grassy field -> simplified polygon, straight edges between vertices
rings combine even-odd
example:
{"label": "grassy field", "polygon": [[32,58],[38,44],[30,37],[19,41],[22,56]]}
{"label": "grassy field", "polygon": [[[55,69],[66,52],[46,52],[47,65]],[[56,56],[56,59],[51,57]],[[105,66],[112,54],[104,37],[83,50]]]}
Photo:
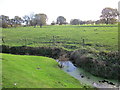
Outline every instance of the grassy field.
{"label": "grassy field", "polygon": [[[118,29],[117,25],[98,25],[100,26],[94,25],[95,26],[87,25],[80,26],[76,25],[77,26],[71,25],[58,25],[53,26],[43,26],[43,28],[35,27],[37,28],[30,27],[26,27],[6,28],[2,29],[2,35],[4,42],[2,43],[3,45],[16,46],[22,46],[43,47],[61,47],[68,50],[73,50],[81,48],[85,48],[94,50],[103,51],[103,50],[108,51],[114,51],[118,50]],[[3,87],[6,88],[81,88],[85,86],[81,84],[80,83],[80,82],[61,70],[58,66],[58,63],[54,60],[50,58],[39,56],[29,56],[21,55],[1,54],[3,55],[2,59],[3,77],[2,76],[3,82]]]}
{"label": "grassy field", "polygon": [[3,67],[2,82],[3,88],[81,88],[85,85],[80,84],[80,82],[67,74],[58,67],[58,63],[54,60],[50,58],[39,56],[33,56],[17,55],[5,54],[1,54],[3,55],[2,58]]}
{"label": "grassy field", "polygon": [[[69,50],[74,50],[76,49],[85,47],[86,48],[94,48],[98,50],[103,50],[114,51],[118,49],[118,29],[117,25],[101,25],[97,26],[95,25],[94,27],[89,25],[89,27],[84,27],[87,25],[81,26],[63,25],[59,26],[55,25],[57,26],[43,26],[43,28],[35,27],[37,28],[29,27],[23,27],[11,28],[7,28],[2,30],[2,35],[5,42],[4,44],[6,45],[13,46],[20,46],[24,45],[36,47],[39,46],[53,46],[62,47]],[[104,27],[106,26],[116,26],[114,27]]]}

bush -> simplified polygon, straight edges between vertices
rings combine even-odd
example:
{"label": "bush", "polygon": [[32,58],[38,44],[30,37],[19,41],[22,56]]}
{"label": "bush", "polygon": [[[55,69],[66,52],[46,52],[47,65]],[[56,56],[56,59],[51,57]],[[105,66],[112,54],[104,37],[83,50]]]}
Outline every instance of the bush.
{"label": "bush", "polygon": [[2,23],[2,28],[8,28],[8,25],[6,23]]}
{"label": "bush", "polygon": [[106,78],[112,79],[116,79],[118,80],[120,76],[120,61],[118,52],[111,52],[107,53],[103,52],[100,52],[97,54],[93,52],[90,52],[86,50],[77,50],[73,52],[72,52],[70,56],[70,60],[72,61],[78,66],[84,69],[94,75]]}

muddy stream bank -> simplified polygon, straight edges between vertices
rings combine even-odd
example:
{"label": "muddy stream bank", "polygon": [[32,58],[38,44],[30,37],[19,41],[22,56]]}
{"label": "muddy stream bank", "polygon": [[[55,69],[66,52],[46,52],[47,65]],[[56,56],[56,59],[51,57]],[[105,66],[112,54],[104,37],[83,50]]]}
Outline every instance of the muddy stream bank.
{"label": "muddy stream bank", "polygon": [[[2,48],[2,53],[6,53],[20,55],[31,55],[40,56],[44,56],[48,57],[53,58],[56,60],[59,59],[62,63],[64,67],[62,68],[61,69],[70,75],[77,79],[84,84],[85,84],[99,88],[115,88],[119,87],[120,81],[119,83],[117,79],[120,79],[120,66],[119,53],[115,52],[107,53],[102,52],[98,53],[87,50],[81,49],[82,50],[68,51],[61,48],[53,47],[37,47],[19,46],[10,46],[2,45],[0,48]],[[107,77],[107,79],[105,78],[99,78],[102,77]],[[115,80],[111,80],[112,77]],[[73,66],[76,64],[78,66]],[[59,64],[61,64],[60,61]],[[99,76],[101,77],[96,77]],[[66,60],[68,61],[65,61]],[[90,74],[91,73],[93,74]]]}
{"label": "muddy stream bank", "polygon": [[71,61],[62,62],[58,62],[58,60],[56,60],[59,64],[60,66],[62,63],[63,67],[61,69],[65,72],[67,73],[78,80],[83,84],[85,84],[93,87],[100,88],[114,88],[116,90],[119,88],[118,82],[116,80],[112,80],[106,79],[99,77],[97,77],[87,72],[81,68],[79,68],[75,66],[74,65]]}

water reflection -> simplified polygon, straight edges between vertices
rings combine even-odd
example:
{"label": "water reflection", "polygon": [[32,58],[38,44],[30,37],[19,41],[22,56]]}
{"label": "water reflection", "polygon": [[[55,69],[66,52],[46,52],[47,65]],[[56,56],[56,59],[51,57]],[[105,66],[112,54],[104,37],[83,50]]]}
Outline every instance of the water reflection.
{"label": "water reflection", "polygon": [[57,59],[56,61],[60,64],[58,65],[62,65],[64,67],[62,68],[61,69],[70,75],[77,79],[82,83],[85,84],[99,88],[116,88],[117,90],[118,86],[116,85],[118,85],[117,81],[113,80],[109,80],[102,78],[94,76],[91,74],[87,72],[80,68],[75,67],[72,63],[73,62],[67,61],[59,61],[59,63]]}

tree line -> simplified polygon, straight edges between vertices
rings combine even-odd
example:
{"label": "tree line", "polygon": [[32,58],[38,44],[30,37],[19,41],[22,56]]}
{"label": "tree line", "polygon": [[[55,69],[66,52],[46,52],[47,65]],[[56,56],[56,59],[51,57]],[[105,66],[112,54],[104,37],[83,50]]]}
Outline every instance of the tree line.
{"label": "tree line", "polygon": [[[38,25],[41,27],[44,25],[48,24],[46,23],[48,18],[47,19],[47,15],[42,13],[38,14],[31,13],[30,15],[26,15],[22,17],[16,16],[14,18],[10,19],[9,16],[1,15],[0,16],[0,25],[1,25],[0,27],[4,28],[11,27],[15,27],[23,25],[24,26],[32,26],[36,27]],[[79,19],[72,19],[71,18],[70,23],[66,22],[66,18],[63,16],[58,16],[56,20],[57,21],[53,21],[52,20],[51,25],[56,25],[56,24],[60,25],[65,24],[77,25],[90,24],[114,24],[118,22],[118,19],[117,18],[120,14],[117,9],[112,9],[114,8],[106,7],[108,8],[104,8],[101,13],[100,18],[99,20],[93,21],[91,20],[83,21]]]}

